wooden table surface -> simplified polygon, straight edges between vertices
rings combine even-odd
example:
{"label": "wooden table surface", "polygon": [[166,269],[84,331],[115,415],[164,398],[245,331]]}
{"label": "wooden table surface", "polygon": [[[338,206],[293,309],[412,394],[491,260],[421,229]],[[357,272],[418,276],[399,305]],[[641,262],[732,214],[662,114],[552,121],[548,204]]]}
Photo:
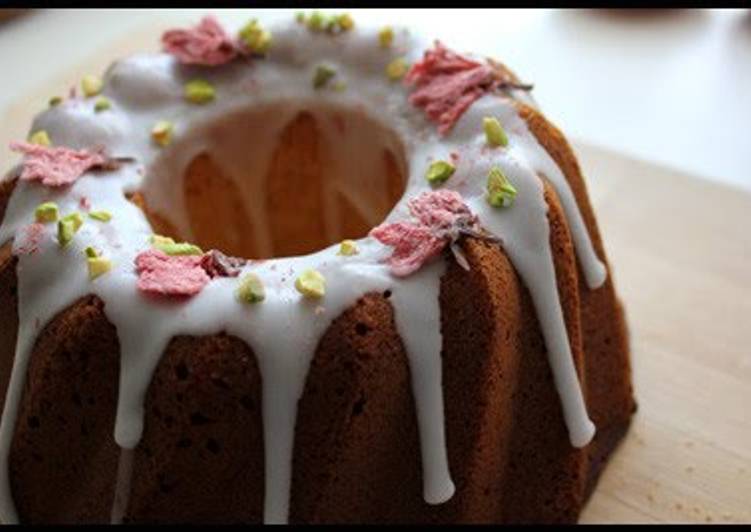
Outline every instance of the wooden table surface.
{"label": "wooden table surface", "polygon": [[[751,195],[588,145],[575,145],[588,182],[620,295],[625,303],[632,337],[634,378],[639,409],[630,432],[612,460],[582,517],[583,523],[728,522],[751,522]],[[85,73],[102,72],[111,59],[132,51],[153,49],[154,30],[111,44],[59,79],[52,80],[9,107],[0,119],[0,162],[7,169],[11,159],[6,149],[8,140],[25,137],[33,114],[44,107],[50,95],[62,94]]]}
{"label": "wooden table surface", "polygon": [[618,289],[625,304],[632,337],[632,362],[639,409],[629,434],[614,457],[583,516],[582,522],[751,522],[751,195],[594,147],[576,146],[584,168]]}

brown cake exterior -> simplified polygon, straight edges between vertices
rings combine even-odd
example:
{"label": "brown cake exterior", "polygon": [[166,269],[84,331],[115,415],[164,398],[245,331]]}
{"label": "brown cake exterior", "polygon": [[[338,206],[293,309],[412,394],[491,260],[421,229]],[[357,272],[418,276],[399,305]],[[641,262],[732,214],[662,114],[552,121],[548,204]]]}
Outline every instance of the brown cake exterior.
{"label": "brown cake exterior", "polygon": [[[604,286],[592,291],[583,281],[561,204],[552,186],[545,185],[557,282],[570,342],[589,413],[597,428],[595,439],[583,450],[571,447],[531,297],[503,250],[495,244],[466,237],[460,242],[472,268],[468,272],[449,259],[440,292],[443,380],[448,457],[456,492],[449,502],[431,507],[422,498],[419,439],[407,357],[396,327],[388,293],[369,293],[336,319],[319,342],[300,402],[295,434],[290,517],[291,523],[513,523],[520,522],[575,523],[608,458],[627,429],[635,404],[632,394],[626,323],[610,274]],[[261,378],[253,350],[236,337],[222,334],[205,337],[175,337],[164,352],[151,384],[145,406],[145,433],[134,453],[133,484],[124,518],[126,522],[231,523],[261,522],[263,510],[264,458],[261,411]],[[10,455],[11,484],[21,523],[110,522],[120,451],[113,439],[119,368],[119,347],[116,330],[105,317],[102,302],[92,295],[77,302],[43,328],[32,355]],[[573,191],[599,258],[606,260],[602,241],[575,156],[562,134],[534,109],[519,103],[519,112],[536,138],[560,167]],[[0,397],[5,398],[14,352],[18,322],[16,262],[6,245],[0,252]],[[0,219],[14,184],[11,180],[1,186]]]}

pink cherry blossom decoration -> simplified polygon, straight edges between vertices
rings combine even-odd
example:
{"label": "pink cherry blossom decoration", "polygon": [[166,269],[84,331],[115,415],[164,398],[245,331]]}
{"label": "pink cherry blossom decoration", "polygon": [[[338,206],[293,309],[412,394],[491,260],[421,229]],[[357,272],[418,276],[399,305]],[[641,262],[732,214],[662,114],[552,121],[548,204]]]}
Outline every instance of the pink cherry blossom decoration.
{"label": "pink cherry blossom decoration", "polygon": [[500,86],[502,82],[490,66],[464,57],[448,49],[437,40],[433,49],[424,52],[423,60],[413,65],[405,77],[405,82],[416,87],[410,97],[410,103],[423,109],[431,120],[437,123],[439,133],[446,134],[471,104],[486,93]]}
{"label": "pink cherry blossom decoration", "polygon": [[460,221],[474,220],[474,216],[469,208],[464,202],[461,194],[452,190],[443,189],[431,192],[425,192],[408,202],[408,207],[412,215],[416,217],[420,223],[436,230],[448,230]]}
{"label": "pink cherry blossom decoration", "polygon": [[225,31],[213,16],[205,16],[198,25],[188,29],[174,29],[166,31],[162,36],[163,51],[176,57],[181,63],[191,65],[217,66],[230,62],[238,55],[240,51],[236,43]]}
{"label": "pink cherry blossom decoration", "polygon": [[91,168],[106,166],[109,162],[101,149],[92,150],[75,150],[63,147],[49,147],[22,142],[10,142],[10,149],[27,155],[22,163],[23,168],[19,179],[29,181],[39,181],[44,185],[50,187],[59,187],[73,184],[82,175]]}
{"label": "pink cherry blossom decoration", "polygon": [[140,291],[150,295],[175,296],[192,296],[198,294],[210,280],[209,276],[201,265],[202,256],[170,256],[161,251],[152,249],[140,253],[135,259],[136,269],[139,276],[137,287]]}
{"label": "pink cherry blossom decoration", "polygon": [[477,220],[465,203],[459,193],[446,189],[429,192],[425,192],[409,201],[408,207],[415,221],[405,221],[383,224],[371,230],[370,235],[385,244],[393,247],[394,251],[387,261],[393,274],[400,277],[408,276],[422,267],[425,263],[438,256],[447,245],[453,245],[465,229],[472,232],[477,232]]}

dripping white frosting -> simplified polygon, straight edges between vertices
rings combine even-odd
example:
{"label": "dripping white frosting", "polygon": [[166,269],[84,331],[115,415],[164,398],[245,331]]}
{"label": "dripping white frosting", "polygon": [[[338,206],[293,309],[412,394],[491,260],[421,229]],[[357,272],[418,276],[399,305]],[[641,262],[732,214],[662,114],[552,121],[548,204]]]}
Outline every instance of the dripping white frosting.
{"label": "dripping white frosting", "polygon": [[131,489],[132,476],[134,465],[135,452],[131,449],[122,449],[119,456],[113,503],[111,510],[111,524],[122,524],[124,518],[126,513],[129,501]]}
{"label": "dripping white frosting", "polygon": [[[237,279],[216,279],[190,301],[157,301],[137,292],[134,256],[147,248],[152,230],[142,212],[125,199],[124,192],[142,189],[154,211],[167,213],[182,235],[191,235],[179,182],[189,161],[205,150],[221,149],[193,132],[242,108],[272,105],[285,110],[265,120],[266,139],[246,154],[264,169],[278,134],[301,107],[312,102],[365,112],[397,135],[404,148],[409,175],[405,194],[387,218],[388,222],[407,218],[406,201],[429,188],[423,176],[430,161],[458,153],[457,170],[445,186],[460,191],[485,228],[502,239],[503,246],[530,291],[538,316],[572,445],[586,446],[594,432],[576,373],[556,285],[541,174],[556,188],[570,226],[575,249],[589,288],[602,285],[607,271],[596,255],[572,192],[559,168],[526,127],[508,98],[485,96],[465,112],[451,133],[444,137],[407,100],[408,89],[385,78],[384,67],[398,55],[416,62],[430,45],[404,30],[398,30],[393,48],[380,49],[375,28],[359,28],[335,37],[312,33],[292,22],[273,28],[274,44],[266,59],[239,62],[213,69],[180,66],[172,57],[162,54],[138,55],[117,62],[106,72],[104,94],[112,101],[112,110],[95,114],[93,99],[72,99],[35,117],[32,131],[46,129],[55,144],[79,149],[103,144],[110,154],[135,159],[114,172],[85,175],[68,189],[57,191],[19,181],[0,229],[0,244],[16,237],[17,248],[22,228],[33,221],[34,207],[45,201],[56,201],[64,214],[78,210],[80,198],[87,197],[95,210],[108,209],[114,216],[108,225],[88,220],[69,247],[59,248],[49,225],[37,253],[18,257],[20,334],[0,428],[0,519],[7,523],[18,522],[9,483],[8,458],[29,358],[39,332],[56,315],[82,297],[92,293],[103,300],[107,317],[117,330],[122,354],[114,439],[122,449],[112,507],[112,522],[120,522],[126,513],[133,453],[143,433],[144,403],[150,380],[170,339],[180,334],[203,335],[225,332],[244,340],[256,354],[262,378],[265,467],[264,522],[285,523],[288,515],[297,406],[319,340],[332,321],[368,292],[391,289],[396,325],[408,355],[420,436],[425,501],[437,505],[451,498],[454,492],[446,450],[443,410],[439,292],[445,265],[442,258],[407,279],[394,278],[382,261],[391,251],[370,237],[358,241],[359,256],[339,257],[336,245],[310,255],[252,263],[244,268],[262,277],[268,297],[261,305],[243,306],[233,298]],[[484,199],[485,177],[493,164],[501,167],[519,191],[515,204],[509,209],[492,209]],[[308,267],[320,270],[329,281],[325,297],[316,303],[302,298],[293,285],[296,275]],[[189,105],[182,98],[182,84],[195,77],[208,78],[217,88],[217,100],[206,106]],[[325,61],[349,84],[345,92],[315,91],[310,83],[315,67]],[[92,282],[88,279],[82,250],[92,244],[113,260],[114,270]],[[500,118],[510,139],[508,148],[488,150],[481,127],[482,117],[491,115]],[[152,125],[161,119],[174,121],[177,151],[160,151],[148,137]],[[237,183],[250,198],[257,182]],[[357,203],[357,187],[343,191]]]}

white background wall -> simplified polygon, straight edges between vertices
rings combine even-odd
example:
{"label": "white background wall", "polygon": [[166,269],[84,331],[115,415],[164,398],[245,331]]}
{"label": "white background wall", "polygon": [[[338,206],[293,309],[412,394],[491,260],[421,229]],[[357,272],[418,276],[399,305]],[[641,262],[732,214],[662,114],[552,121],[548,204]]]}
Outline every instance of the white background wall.
{"label": "white background wall", "polygon": [[[437,36],[453,48],[497,56],[526,80],[535,84],[534,95],[546,114],[574,138],[751,190],[751,9],[741,10],[660,10],[647,13],[585,10],[351,10],[357,21],[379,24],[407,24],[429,37]],[[87,57],[92,51],[145,26],[183,24],[196,21],[205,10],[54,10],[37,12],[0,25],[0,114],[4,107]],[[219,10],[215,13],[226,22],[239,24],[253,13],[248,10]],[[291,11],[262,10],[265,17],[292,17]]]}

